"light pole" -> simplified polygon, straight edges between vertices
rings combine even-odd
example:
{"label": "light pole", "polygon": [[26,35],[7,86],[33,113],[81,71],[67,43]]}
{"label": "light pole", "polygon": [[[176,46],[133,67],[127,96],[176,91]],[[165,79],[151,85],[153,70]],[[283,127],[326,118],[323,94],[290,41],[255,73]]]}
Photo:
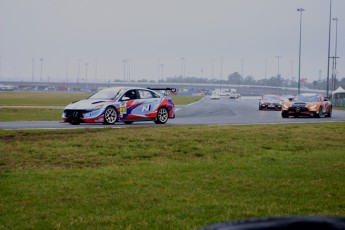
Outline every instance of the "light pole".
{"label": "light pole", "polygon": [[164,81],[164,64],[159,65],[161,66],[161,80]]}
{"label": "light pole", "polygon": [[332,10],[332,0],[330,0],[330,7],[329,24],[329,31],[328,46],[328,50],[327,67],[327,87],[326,92],[327,90],[326,95],[328,99],[329,97],[329,75],[330,59],[330,46],[331,30],[331,26]]}
{"label": "light pole", "polygon": [[42,72],[43,68],[43,58],[40,58],[40,64],[41,62],[40,68],[41,66],[40,79],[41,83],[43,80],[42,74],[43,76]]}
{"label": "light pole", "polygon": [[96,57],[95,62],[95,82],[97,82],[98,68],[98,60]]}
{"label": "light pole", "polygon": [[78,71],[77,82],[79,85],[80,75],[80,65],[81,61],[79,58],[78,63]]}
{"label": "light pole", "polygon": [[336,22],[336,30],[335,47],[335,54],[333,58],[333,63],[332,80],[332,91],[334,91],[336,86],[336,82],[337,68],[336,69],[337,61],[337,57],[338,59],[337,54],[337,30],[338,18],[336,17],[332,19]]}
{"label": "light pole", "polygon": [[85,63],[85,80],[84,78],[85,85],[85,89],[89,88],[87,86],[87,77],[88,67],[88,63]]}
{"label": "light pole", "polygon": [[293,75],[293,65],[294,63],[292,59],[291,61],[291,85],[292,83],[294,78]]}
{"label": "light pole", "polygon": [[277,78],[280,74],[280,70],[279,66],[280,68],[279,63],[281,56],[276,56],[276,57],[278,61],[278,65],[277,68],[278,66],[277,72],[278,70],[277,74]]}
{"label": "light pole", "polygon": [[302,13],[304,10],[303,8],[299,8],[296,10],[300,12],[300,28],[299,45],[299,62],[298,79],[298,94],[300,94],[300,82],[301,66],[301,46],[302,30]]}
{"label": "light pole", "polygon": [[127,76],[127,80],[129,84],[130,82],[130,78],[131,78],[130,74],[131,76],[131,59],[128,59],[127,62],[127,73],[128,71]]}
{"label": "light pole", "polygon": [[65,82],[68,82],[68,75],[69,63],[69,59],[67,58],[64,60],[66,61],[65,66],[66,64],[65,68],[66,66],[66,77]]}
{"label": "light pole", "polygon": [[212,67],[211,74],[212,82],[213,84],[214,76],[214,58],[211,59],[212,63]]}
{"label": "light pole", "polygon": [[185,68],[184,64],[185,66],[184,61],[185,60],[182,56],[181,61],[181,76],[183,79],[184,76]]}
{"label": "light pole", "polygon": [[[241,70],[242,72],[241,73],[242,80],[245,80],[244,73],[244,59],[241,59],[241,68],[242,66]],[[238,94],[240,90],[239,84],[240,86],[240,80],[241,78],[238,78],[238,83],[237,81],[238,89]]]}
{"label": "light pole", "polygon": [[265,60],[265,69],[264,67],[265,72],[264,75],[266,80],[267,78],[267,60]]}
{"label": "light pole", "polygon": [[35,59],[33,56],[32,63],[32,82],[34,82],[35,68]]}
{"label": "light pole", "polygon": [[125,58],[123,61],[124,67],[123,65],[124,71],[123,69],[124,73],[123,71],[124,76],[123,77],[123,81],[126,82],[126,64],[127,60]]}
{"label": "light pole", "polygon": [[223,69],[222,71],[223,65],[223,57],[221,57],[220,60],[220,79],[219,84],[220,82],[220,88],[223,88],[221,87],[222,83],[222,76],[223,74],[222,73]]}

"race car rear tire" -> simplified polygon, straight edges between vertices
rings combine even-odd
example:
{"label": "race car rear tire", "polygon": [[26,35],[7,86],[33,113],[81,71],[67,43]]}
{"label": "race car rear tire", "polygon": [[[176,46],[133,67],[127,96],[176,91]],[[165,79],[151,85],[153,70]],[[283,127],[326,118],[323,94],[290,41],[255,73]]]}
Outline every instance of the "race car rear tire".
{"label": "race car rear tire", "polygon": [[157,124],[164,124],[168,121],[169,115],[169,113],[167,109],[168,108],[162,107],[158,109],[157,113],[157,117],[155,121],[153,121]]}
{"label": "race car rear tire", "polygon": [[118,118],[117,111],[114,107],[110,106],[109,108],[108,106],[104,112],[104,124],[114,124],[117,120]]}
{"label": "race car rear tire", "polygon": [[332,108],[329,109],[331,110],[327,113],[325,117],[332,117]]}

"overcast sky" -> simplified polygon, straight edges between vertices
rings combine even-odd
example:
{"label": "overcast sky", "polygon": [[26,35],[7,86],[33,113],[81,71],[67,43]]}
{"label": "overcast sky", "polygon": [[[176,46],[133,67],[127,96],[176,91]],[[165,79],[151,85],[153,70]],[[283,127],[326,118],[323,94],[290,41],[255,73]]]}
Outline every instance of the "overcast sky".
{"label": "overcast sky", "polygon": [[[330,0],[125,0],[0,0],[0,80],[40,80],[42,62],[42,80],[77,81],[77,78],[100,82],[128,77],[137,80],[145,78],[155,80],[159,78],[179,75],[223,79],[233,72],[238,72],[246,76],[251,75],[258,79],[277,75],[279,62],[279,73],[285,78],[298,77],[300,14],[296,8],[304,8],[302,19],[302,43],[301,76],[311,82],[327,75],[328,36],[329,10]],[[345,77],[345,48],[344,44],[345,38],[345,0],[333,0],[332,17],[338,17],[338,77]],[[335,29],[336,22],[332,20],[331,57],[335,52]]]}

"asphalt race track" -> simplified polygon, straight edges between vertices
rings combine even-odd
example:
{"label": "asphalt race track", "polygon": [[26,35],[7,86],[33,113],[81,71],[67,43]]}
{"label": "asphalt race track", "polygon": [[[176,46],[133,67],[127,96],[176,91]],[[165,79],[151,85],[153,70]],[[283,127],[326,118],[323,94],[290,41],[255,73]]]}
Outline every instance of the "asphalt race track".
{"label": "asphalt race track", "polygon": [[[258,110],[258,97],[244,97],[238,100],[221,97],[220,100],[211,100],[210,97],[204,97],[203,99],[195,103],[181,107],[177,107],[176,112],[176,118],[168,121],[165,125],[230,125],[253,124],[274,124],[297,123],[309,123],[332,122],[345,122],[345,111],[338,110],[334,110],[331,118],[321,117],[323,118],[282,118],[280,112],[281,111],[262,111]],[[71,125],[60,121],[34,121],[30,122],[0,122],[0,129],[12,129],[16,130],[31,129],[60,129],[83,128],[103,128],[107,127],[118,128],[123,128],[143,126],[158,126],[153,122],[139,122],[128,125],[120,123],[114,125],[92,124]]]}

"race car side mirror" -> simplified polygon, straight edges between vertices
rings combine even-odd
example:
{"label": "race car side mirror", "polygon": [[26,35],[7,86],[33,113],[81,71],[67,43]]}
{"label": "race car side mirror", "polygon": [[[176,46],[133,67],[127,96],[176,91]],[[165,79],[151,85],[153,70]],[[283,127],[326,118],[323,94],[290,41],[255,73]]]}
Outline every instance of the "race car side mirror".
{"label": "race car side mirror", "polygon": [[292,97],[287,99],[290,101],[293,101],[293,98]]}

